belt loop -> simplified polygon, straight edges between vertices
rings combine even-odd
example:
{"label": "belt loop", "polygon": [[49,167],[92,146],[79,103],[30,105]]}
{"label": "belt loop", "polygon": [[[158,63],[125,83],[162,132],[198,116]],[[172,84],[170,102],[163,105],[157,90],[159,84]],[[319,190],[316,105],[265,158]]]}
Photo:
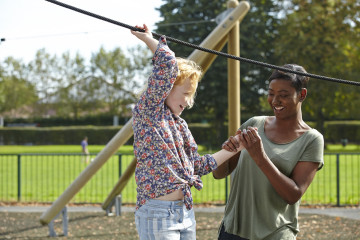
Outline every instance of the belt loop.
{"label": "belt loop", "polygon": [[178,210],[180,210],[179,215],[180,215],[179,220],[180,223],[182,223],[184,219],[184,213],[185,215],[184,206],[180,209]]}
{"label": "belt loop", "polygon": [[170,201],[170,209],[173,210],[174,208],[174,202],[172,201]]}

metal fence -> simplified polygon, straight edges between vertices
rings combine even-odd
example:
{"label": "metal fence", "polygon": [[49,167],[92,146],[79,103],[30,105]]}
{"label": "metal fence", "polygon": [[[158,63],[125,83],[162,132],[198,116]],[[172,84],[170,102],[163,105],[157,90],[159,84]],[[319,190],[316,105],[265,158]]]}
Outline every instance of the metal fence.
{"label": "metal fence", "polygon": [[[55,201],[86,167],[85,155],[80,154],[0,154],[0,202],[38,202],[47,203]],[[353,154],[345,153],[336,154],[324,154],[325,165],[317,174],[313,182],[302,199],[302,204],[351,205],[360,204],[360,153]],[[133,159],[133,155],[118,154],[112,156],[73,198],[71,203],[101,203],[105,201],[121,175]],[[192,188],[194,203],[207,203],[226,204],[229,188],[229,179],[215,180],[211,174],[202,177],[204,187],[200,192]],[[133,176],[122,193],[122,202],[134,204],[136,200],[136,184]],[[96,155],[90,155],[91,160]]]}

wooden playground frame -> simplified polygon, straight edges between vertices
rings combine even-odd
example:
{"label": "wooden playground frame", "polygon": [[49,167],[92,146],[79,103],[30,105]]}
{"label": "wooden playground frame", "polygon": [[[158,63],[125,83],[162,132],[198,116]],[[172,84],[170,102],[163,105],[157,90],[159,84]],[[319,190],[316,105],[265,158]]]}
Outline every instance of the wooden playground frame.
{"label": "wooden playground frame", "polygon": [[[81,189],[118,149],[120,147],[128,141],[133,134],[132,125],[132,117],[123,127],[108,143],[100,153],[95,158],[68,187],[58,199],[41,215],[40,220],[41,224],[48,225],[62,210],[66,205]],[[250,9],[249,3],[245,1],[229,0],[227,4],[228,9],[232,9],[200,45],[202,47],[220,51],[228,42],[228,53],[236,56],[240,56],[240,37],[239,35],[240,23]],[[228,59],[228,98],[229,126],[228,131],[229,135],[234,134],[240,126],[240,62],[232,59]],[[135,170],[136,164],[136,159],[134,158],[109,195],[102,205],[102,209],[106,210],[116,196],[120,194]],[[217,56],[213,54],[201,52],[200,50],[194,50],[188,59],[193,60],[201,66],[205,73]]]}

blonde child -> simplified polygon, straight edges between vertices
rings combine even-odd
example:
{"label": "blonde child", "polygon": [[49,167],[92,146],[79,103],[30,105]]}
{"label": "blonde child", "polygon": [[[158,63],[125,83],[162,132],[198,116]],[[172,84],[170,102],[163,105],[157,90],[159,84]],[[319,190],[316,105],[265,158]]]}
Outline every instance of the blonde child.
{"label": "blonde child", "polygon": [[152,59],[153,69],[148,81],[148,85],[133,110],[134,152],[137,159],[137,164],[135,172],[135,177],[137,185],[137,204],[135,214],[135,220],[140,239],[196,239],[196,225],[193,207],[193,201],[190,189],[193,185],[199,191],[202,187],[201,176],[211,172],[236,153],[222,150],[212,155],[200,156],[197,151],[198,147],[185,121],[180,116],[184,109],[193,106],[195,93],[202,74],[199,66],[192,61],[175,57],[174,53],[169,49],[165,37],[161,37],[159,41],[153,38],[151,33],[144,23],[143,27],[135,26],[144,30],[146,32],[130,31],[134,35],[145,43],[154,54]]}

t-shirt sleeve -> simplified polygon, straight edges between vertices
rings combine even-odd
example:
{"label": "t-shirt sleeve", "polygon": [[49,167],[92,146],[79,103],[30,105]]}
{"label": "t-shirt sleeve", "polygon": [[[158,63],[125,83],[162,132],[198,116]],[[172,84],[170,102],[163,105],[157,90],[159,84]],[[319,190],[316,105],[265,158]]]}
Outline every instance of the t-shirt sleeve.
{"label": "t-shirt sleeve", "polygon": [[256,127],[260,128],[261,125],[264,120],[265,122],[266,116],[255,116],[257,117],[253,117],[249,119],[241,125],[239,129],[242,130],[247,128],[248,127]]}
{"label": "t-shirt sleeve", "polygon": [[302,161],[315,162],[319,163],[318,170],[319,170],[323,167],[324,163],[323,154],[324,156],[324,140],[322,134],[315,130],[312,131],[311,139],[299,161]]}

